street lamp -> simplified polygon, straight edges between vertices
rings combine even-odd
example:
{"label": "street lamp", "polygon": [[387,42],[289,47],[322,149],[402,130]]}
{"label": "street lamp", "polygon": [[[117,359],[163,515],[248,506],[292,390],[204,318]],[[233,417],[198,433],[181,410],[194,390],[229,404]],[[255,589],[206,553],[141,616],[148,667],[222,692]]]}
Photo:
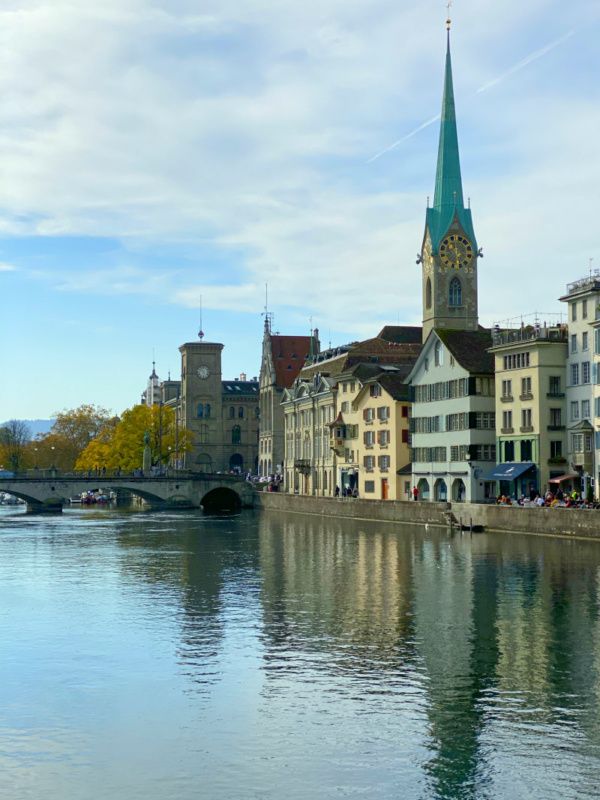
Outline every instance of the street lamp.
{"label": "street lamp", "polygon": [[38,467],[37,459],[38,447],[34,447],[35,456],[34,457],[34,468],[37,469]]}
{"label": "street lamp", "polygon": [[52,456],[52,464],[51,469],[54,470],[56,469],[54,462],[54,456],[55,446],[51,446]]}

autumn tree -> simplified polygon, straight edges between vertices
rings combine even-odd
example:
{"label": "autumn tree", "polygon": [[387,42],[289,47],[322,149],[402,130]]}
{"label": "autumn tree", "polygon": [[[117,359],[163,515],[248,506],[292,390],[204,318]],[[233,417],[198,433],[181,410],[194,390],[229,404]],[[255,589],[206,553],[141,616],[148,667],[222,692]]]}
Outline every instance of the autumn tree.
{"label": "autumn tree", "polygon": [[74,409],[66,409],[53,415],[53,424],[48,434],[37,436],[33,443],[35,454],[35,462],[38,466],[47,468],[53,465],[62,470],[72,470],[81,454],[91,441],[95,439],[103,429],[116,420],[107,409],[88,404],[84,404]]}
{"label": "autumn tree", "polygon": [[31,440],[31,430],[27,423],[21,420],[13,419],[0,428],[0,461],[2,461],[5,468],[17,471],[26,467],[28,460],[28,446]]}
{"label": "autumn tree", "polygon": [[[168,464],[170,457],[175,454],[176,446],[175,413],[172,407],[137,405],[123,413],[119,421],[105,426],[83,451],[76,464],[76,469],[117,469],[130,470],[143,467],[143,459],[145,430],[150,434],[151,462],[155,466]],[[191,450],[191,434],[180,429],[178,439],[179,454]]]}

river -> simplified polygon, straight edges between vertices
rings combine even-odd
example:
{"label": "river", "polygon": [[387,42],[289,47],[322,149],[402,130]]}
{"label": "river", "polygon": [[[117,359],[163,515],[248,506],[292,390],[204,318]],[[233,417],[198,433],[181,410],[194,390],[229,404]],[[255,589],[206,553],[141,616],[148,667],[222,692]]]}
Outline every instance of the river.
{"label": "river", "polygon": [[490,800],[596,798],[600,797],[600,543],[518,535],[453,534],[437,529],[252,511],[229,517],[204,517],[201,512],[151,513],[76,508],[48,518],[0,507],[1,669],[0,789],[4,800],[166,800],[265,800],[486,798]]}

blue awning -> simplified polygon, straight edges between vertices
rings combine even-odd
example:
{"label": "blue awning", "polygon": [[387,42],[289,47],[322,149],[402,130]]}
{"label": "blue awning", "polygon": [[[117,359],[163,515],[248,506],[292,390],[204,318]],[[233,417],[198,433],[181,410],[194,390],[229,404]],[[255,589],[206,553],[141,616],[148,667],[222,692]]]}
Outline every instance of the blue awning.
{"label": "blue awning", "polygon": [[483,480],[499,480],[512,481],[519,477],[532,468],[535,468],[535,463],[529,462],[508,462],[495,465],[483,478]]}

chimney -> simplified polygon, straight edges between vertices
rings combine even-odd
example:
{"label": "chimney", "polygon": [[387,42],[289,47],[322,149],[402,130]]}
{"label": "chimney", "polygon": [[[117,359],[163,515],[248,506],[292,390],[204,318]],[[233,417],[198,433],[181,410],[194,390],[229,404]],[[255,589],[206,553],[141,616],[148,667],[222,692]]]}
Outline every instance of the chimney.
{"label": "chimney", "polygon": [[241,372],[239,380],[240,379],[241,381],[245,381],[247,380],[246,373]]}

